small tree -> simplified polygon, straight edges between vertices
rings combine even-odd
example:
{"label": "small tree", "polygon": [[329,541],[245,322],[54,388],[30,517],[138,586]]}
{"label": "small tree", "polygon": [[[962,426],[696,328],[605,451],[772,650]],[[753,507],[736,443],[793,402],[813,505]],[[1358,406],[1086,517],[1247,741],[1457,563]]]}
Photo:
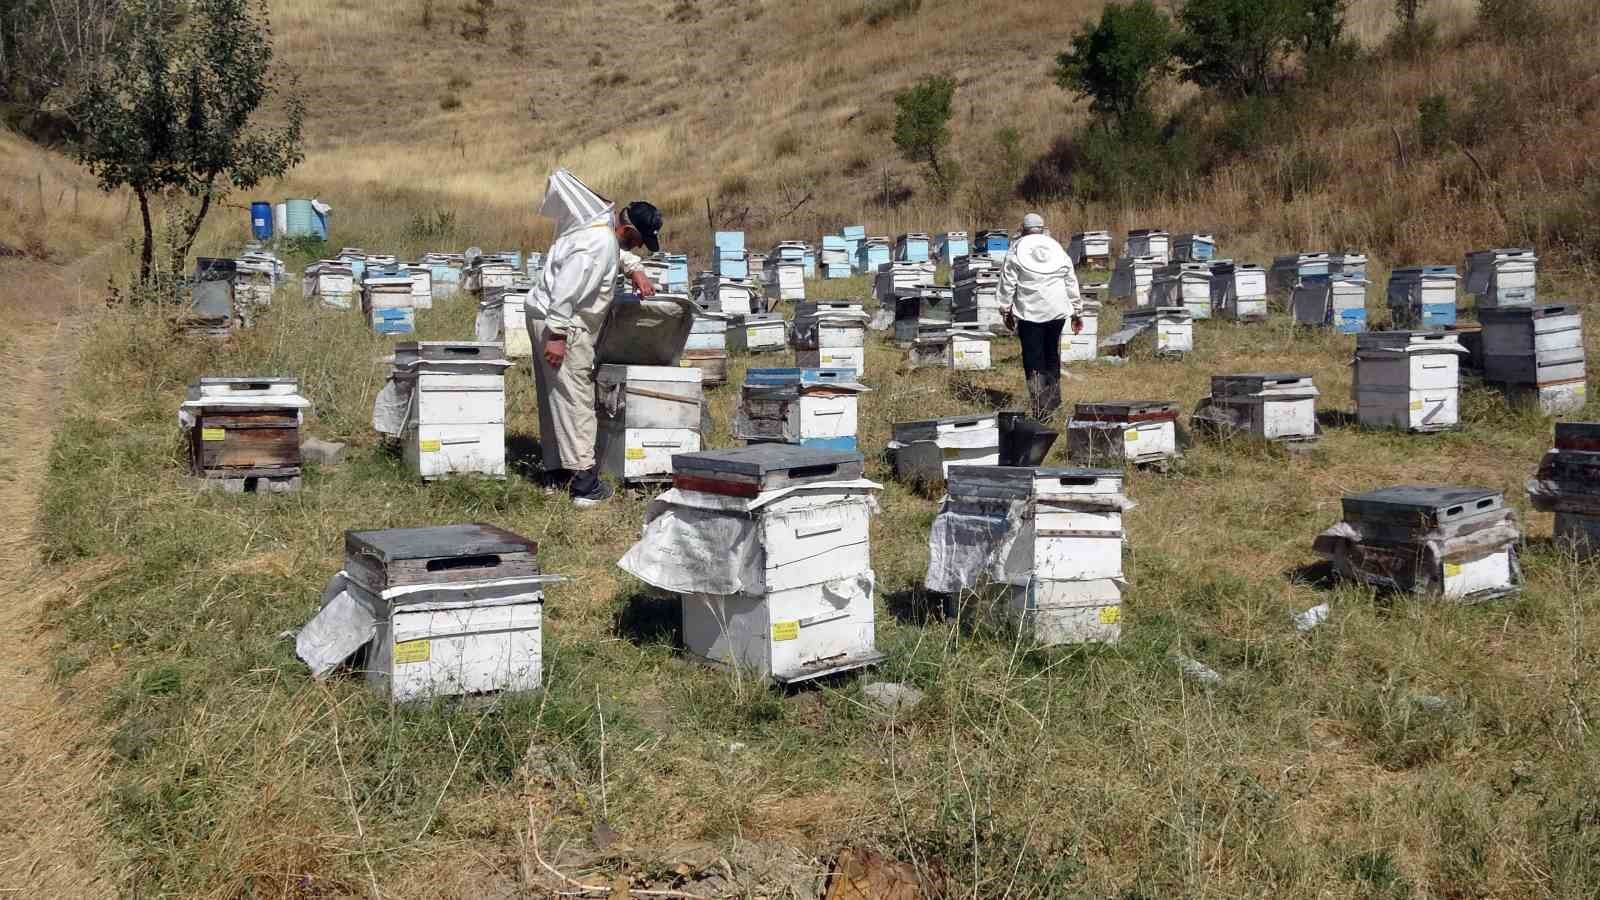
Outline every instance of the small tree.
{"label": "small tree", "polygon": [[956,85],[953,79],[942,76],[932,76],[895,95],[894,99],[897,109],[892,140],[906,160],[927,165],[929,180],[940,194],[947,196],[959,178],[959,168],[943,154],[951,139],[948,123],[953,113],[952,100]]}
{"label": "small tree", "polygon": [[1395,0],[1395,14],[1402,28],[1408,32],[1414,31],[1418,25],[1420,12],[1426,4],[1427,0]]}
{"label": "small tree", "polygon": [[1171,72],[1173,47],[1178,37],[1169,19],[1149,0],[1134,0],[1128,3],[1108,3],[1096,24],[1086,24],[1072,40],[1070,50],[1057,56],[1056,84],[1090,100],[1090,111],[1116,122],[1120,130],[1127,131],[1133,119],[1147,109],[1149,91]]}
{"label": "small tree", "polygon": [[1334,50],[1342,39],[1350,0],[1302,0],[1300,41],[1303,49],[1308,53],[1324,52]]}
{"label": "small tree", "polygon": [[103,75],[80,94],[71,109],[82,138],[76,154],[107,191],[130,187],[138,201],[143,231],[139,281],[146,283],[153,277],[155,236],[151,199],[174,200],[178,218],[171,246],[171,269],[180,270],[210,209],[235,189],[251,189],[265,179],[280,177],[301,160],[302,103],[291,91],[283,97],[281,126],[268,128],[253,121],[264,103],[278,91],[270,71],[271,39],[266,0],[131,0],[124,6],[127,40],[110,51]]}
{"label": "small tree", "polygon": [[1188,0],[1179,16],[1184,32],[1176,53],[1186,66],[1183,77],[1201,87],[1216,89],[1239,96],[1263,93],[1270,85],[1274,71],[1297,44],[1303,33],[1303,0]]}

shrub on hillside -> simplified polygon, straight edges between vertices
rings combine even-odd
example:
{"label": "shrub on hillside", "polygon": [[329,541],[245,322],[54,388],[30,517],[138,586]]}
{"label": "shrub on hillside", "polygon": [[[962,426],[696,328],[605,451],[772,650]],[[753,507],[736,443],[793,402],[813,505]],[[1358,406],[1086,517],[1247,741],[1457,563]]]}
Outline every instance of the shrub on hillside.
{"label": "shrub on hillside", "polygon": [[1540,0],[1478,0],[1477,7],[1478,34],[1486,39],[1520,43],[1534,40],[1544,35],[1551,26],[1548,14]]}
{"label": "shrub on hillside", "polygon": [[1452,117],[1448,99],[1439,93],[1423,97],[1418,104],[1418,143],[1421,148],[1430,151],[1439,149],[1450,141],[1452,133]]}
{"label": "shrub on hillside", "polygon": [[953,113],[952,99],[956,85],[953,79],[942,76],[932,76],[895,95],[894,101],[897,109],[894,125],[893,141],[905,160],[926,165],[930,183],[941,196],[948,196],[959,178],[959,169],[954,160],[946,158],[945,151],[951,139],[948,123]]}
{"label": "shrub on hillside", "polygon": [[922,6],[922,0],[867,0],[859,5],[850,6],[839,13],[838,20],[841,27],[848,27],[862,21],[869,26],[876,26],[916,14]]}
{"label": "shrub on hillside", "polygon": [[1149,91],[1171,72],[1173,48],[1179,38],[1168,17],[1149,0],[1135,0],[1129,3],[1108,3],[1097,22],[1085,25],[1072,40],[1069,50],[1057,56],[1055,78],[1057,85],[1089,99],[1091,112],[1113,120],[1122,128],[1147,108]]}
{"label": "shrub on hillside", "polygon": [[1306,0],[1189,0],[1179,16],[1184,31],[1175,51],[1186,67],[1182,77],[1203,88],[1212,88],[1237,97],[1265,92],[1289,55],[1306,37]]}

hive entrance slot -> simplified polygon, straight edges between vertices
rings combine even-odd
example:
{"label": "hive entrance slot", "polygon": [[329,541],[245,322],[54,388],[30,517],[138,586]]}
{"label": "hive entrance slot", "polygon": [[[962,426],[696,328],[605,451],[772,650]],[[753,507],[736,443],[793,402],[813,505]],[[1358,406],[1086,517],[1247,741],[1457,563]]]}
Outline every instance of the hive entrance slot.
{"label": "hive entrance slot", "polygon": [[501,560],[499,555],[493,554],[479,555],[429,560],[426,564],[426,571],[433,572],[467,568],[485,568],[499,565]]}
{"label": "hive entrance slot", "polygon": [[836,464],[821,465],[797,467],[790,470],[790,475],[792,479],[814,478],[834,474],[838,468]]}

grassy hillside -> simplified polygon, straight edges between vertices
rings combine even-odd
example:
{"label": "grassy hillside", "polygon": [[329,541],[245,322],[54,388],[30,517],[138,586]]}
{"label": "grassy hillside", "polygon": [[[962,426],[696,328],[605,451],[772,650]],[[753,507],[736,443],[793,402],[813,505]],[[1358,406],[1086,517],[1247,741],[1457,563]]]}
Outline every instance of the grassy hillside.
{"label": "grassy hillside", "polygon": [[[893,483],[876,455],[895,421],[1008,406],[1024,393],[1015,344],[997,341],[998,369],[975,377],[899,370],[899,352],[873,341],[860,437],[884,492],[872,533],[882,677],[928,691],[915,713],[891,720],[871,709],[855,676],[781,693],[688,663],[672,648],[676,609],[615,569],[643,519],[645,495],[582,511],[525,479],[538,435],[527,369],[510,373],[507,417],[517,463],[508,481],[419,484],[375,438],[368,419],[389,347],[349,315],[315,309],[287,290],[255,329],[219,346],[178,339],[160,310],[97,307],[79,376],[63,396],[41,531],[62,588],[49,605],[62,642],[50,668],[65,701],[93,711],[112,733],[102,808],[124,894],[221,897],[546,897],[559,888],[539,856],[575,879],[739,897],[807,897],[841,846],[866,846],[908,863],[950,897],[1593,897],[1599,874],[1600,570],[1550,542],[1551,516],[1530,511],[1520,487],[1549,443],[1551,425],[1469,385],[1460,432],[1408,437],[1348,425],[1351,339],[1270,325],[1201,324],[1191,359],[1073,367],[1067,402],[1146,394],[1194,407],[1213,373],[1282,368],[1315,374],[1327,430],[1312,453],[1202,443],[1173,474],[1131,473],[1124,643],[1034,652],[999,629],[958,630],[919,594],[935,500]],[[958,77],[957,154],[980,187],[995,128],[1018,127],[1031,160],[1083,123],[1082,109],[1050,82],[1052,59],[1098,3],[823,0],[813,3],[600,0],[575,6],[498,0],[479,17],[457,4],[276,1],[278,49],[312,100],[307,163],[268,194],[318,195],[334,204],[334,241],[408,253],[430,246],[541,246],[547,237],[531,206],[545,171],[565,163],[616,195],[647,194],[669,209],[669,244],[696,250],[706,243],[705,201],[744,219],[755,245],[862,221],[877,233],[971,225],[972,195],[934,203],[889,142],[893,91],[935,71]],[[1591,4],[1557,0],[1530,33],[1486,41],[1466,0],[1433,0],[1440,42],[1421,59],[1387,51],[1388,2],[1361,0],[1351,25],[1369,54],[1337,82],[1297,88],[1285,101],[1249,110],[1173,86],[1161,106],[1215,135],[1236,124],[1253,137],[1171,194],[1112,202],[1041,201],[1056,231],[1156,225],[1215,229],[1227,254],[1256,261],[1301,247],[1353,246],[1373,254],[1375,278],[1402,262],[1456,262],[1469,247],[1535,242],[1543,254],[1541,293],[1594,307],[1600,66]],[[388,708],[352,679],[312,682],[281,635],[306,621],[340,559],[343,530],[486,520],[536,538],[544,565],[573,579],[549,594],[545,691],[486,704]],[[1458,607],[1323,583],[1309,546],[1350,492],[1405,482],[1477,483],[1504,490],[1526,525],[1524,593],[1493,605]],[[352,445],[344,466],[310,470],[302,493],[261,498],[193,493],[173,412],[189,380],[220,372],[293,372],[315,405],[307,430]],[[16,186],[0,213],[0,242],[30,254],[0,260],[55,275],[85,250],[119,257],[124,200],[88,198],[68,216],[72,166],[0,134],[0,166]],[[474,313],[464,297],[419,315],[420,338],[460,339]],[[714,389],[712,446],[728,446],[735,389]],[[1170,655],[1197,657],[1224,675],[1214,690],[1180,678]],[[243,210],[224,209],[206,241],[227,250],[242,239]],[[59,297],[56,280],[16,279],[8,303]],[[1332,621],[1306,635],[1289,615],[1327,601]],[[890,209],[873,202],[886,170],[911,196]],[[814,296],[863,296],[858,280],[808,285]],[[1447,112],[1423,128],[1417,104],[1435,94]],[[773,354],[736,360],[734,372],[789,361]]]}

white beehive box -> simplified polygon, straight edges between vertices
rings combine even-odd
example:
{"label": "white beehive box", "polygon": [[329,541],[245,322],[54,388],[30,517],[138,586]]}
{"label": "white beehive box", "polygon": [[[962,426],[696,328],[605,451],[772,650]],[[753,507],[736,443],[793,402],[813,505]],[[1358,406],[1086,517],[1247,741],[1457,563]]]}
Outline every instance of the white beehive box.
{"label": "white beehive box", "polygon": [[1023,637],[1037,646],[1056,646],[1089,643],[1115,643],[1120,639],[1122,614],[1121,591],[1117,581],[1110,579],[1071,581],[1031,578],[1024,584],[1007,585],[1009,612]]}
{"label": "white beehive box", "polygon": [[1275,441],[1314,439],[1317,435],[1316,402],[1319,392],[1310,376],[1302,373],[1270,373],[1213,376],[1211,380],[1212,393],[1208,403],[1214,411],[1231,419],[1232,426],[1260,440]]}
{"label": "white beehive box", "polygon": [[[783,683],[812,679],[838,671],[857,668],[883,659],[875,648],[874,576],[870,570],[857,575],[840,577],[826,583],[771,590],[762,596],[740,595],[683,594],[681,599],[683,640],[687,651],[712,662],[737,669],[740,673]],[[830,571],[819,563],[815,568]]]}
{"label": "white beehive box", "polygon": [[856,382],[857,372],[847,367],[805,368],[748,369],[746,373],[734,429],[736,437],[751,442],[778,442],[851,451],[856,449],[858,395],[869,390]]}
{"label": "white beehive box", "polygon": [[1466,259],[1466,291],[1476,297],[1478,308],[1531,305],[1537,301],[1536,281],[1537,256],[1532,249],[1493,249],[1468,253]]}
{"label": "white beehive box", "polygon": [[411,404],[402,439],[403,457],[415,473],[427,480],[459,474],[478,474],[499,477],[505,476],[504,371],[511,366],[500,344],[480,342],[414,342],[396,346],[394,379],[411,382]]}
{"label": "white beehive box", "polygon": [[531,337],[527,328],[526,305],[529,295],[528,291],[508,290],[501,295],[501,314],[502,324],[501,337],[504,343],[507,359],[531,359],[532,349]]}
{"label": "white beehive box", "polygon": [[379,334],[411,334],[414,330],[414,309],[410,278],[405,276],[370,276],[363,279],[362,288],[362,305],[372,329]]}
{"label": "white beehive box", "polygon": [[1098,355],[1099,321],[1101,305],[1098,301],[1085,299],[1080,317],[1083,325],[1079,333],[1074,334],[1069,324],[1064,327],[1060,342],[1060,359],[1062,363],[1089,361],[1096,359]]}
{"label": "white beehive box", "polygon": [[538,573],[535,543],[500,528],[478,524],[346,533],[347,592],[376,621],[364,664],[368,686],[393,702],[538,688],[542,680],[542,608],[544,587],[562,579]]}
{"label": "white beehive box", "polygon": [[1141,325],[1151,332],[1154,351],[1157,355],[1170,356],[1181,356],[1193,351],[1193,316],[1185,307],[1157,307],[1151,306],[1128,311],[1123,320],[1124,328]]}
{"label": "white beehive box", "polygon": [[1071,236],[1068,246],[1069,257],[1075,265],[1095,270],[1103,270],[1109,267],[1111,252],[1111,234],[1106,231],[1086,231],[1075,233]]}
{"label": "white beehive box", "polygon": [[735,316],[730,322],[726,338],[728,350],[734,352],[763,353],[785,349],[788,345],[788,326],[786,321],[778,314],[748,314]]}
{"label": "white beehive box", "polygon": [[1399,268],[1392,271],[1387,286],[1387,300],[1395,323],[1412,323],[1425,328],[1438,328],[1455,324],[1457,295],[1459,277],[1454,266],[1418,266]]}
{"label": "white beehive box", "polygon": [[432,271],[431,267],[415,264],[409,264],[403,267],[404,273],[411,279],[412,287],[413,307],[419,309],[431,309],[433,296]]}
{"label": "white beehive box", "polygon": [[865,347],[835,347],[795,351],[796,366],[800,368],[845,369],[852,370],[858,376],[865,374]]}
{"label": "white beehive box", "polygon": [[1135,229],[1130,232],[1125,243],[1124,256],[1130,258],[1151,258],[1158,260],[1157,265],[1165,265],[1171,259],[1171,240],[1169,232],[1159,229]]}
{"label": "white beehive box", "polygon": [[717,350],[726,351],[728,347],[728,330],[733,315],[704,309],[697,309],[694,314],[689,336],[684,350]]}
{"label": "white beehive box", "polygon": [[700,303],[706,308],[734,315],[745,315],[762,312],[761,305],[757,301],[755,289],[747,280],[721,277],[714,273],[708,272],[702,274],[699,281]]}
{"label": "white beehive box", "polygon": [[1444,430],[1455,427],[1459,421],[1459,357],[1465,353],[1456,334],[1448,332],[1373,332],[1358,335],[1353,386],[1360,425],[1374,428],[1394,428],[1420,432]]}
{"label": "white beehive box", "polygon": [[918,482],[937,482],[943,480],[952,465],[999,465],[999,436],[998,416],[990,413],[894,424],[892,448],[896,477],[903,481]]}
{"label": "white beehive box", "polygon": [[[1123,472],[1105,469],[1072,469],[968,466],[952,466],[947,477],[947,493],[953,500],[1002,501],[1031,501],[1032,513],[1012,547],[1004,568],[1008,575],[1054,580],[1120,579],[1123,575],[1122,552],[1123,535],[1121,507]],[[1084,501],[1099,502],[1091,508],[1080,505]]]}
{"label": "white beehive box", "polygon": [[946,364],[949,369],[960,371],[975,371],[991,369],[991,347],[993,336],[991,332],[974,330],[954,329],[949,332],[946,347]]}
{"label": "white beehive box", "polygon": [[1082,465],[1144,465],[1162,462],[1179,457],[1177,434],[1178,407],[1174,401],[1128,400],[1076,404],[1067,428],[1067,454],[1072,462]]}
{"label": "white beehive box", "polygon": [[1317,538],[1316,551],[1332,561],[1338,574],[1384,587],[1416,592],[1436,592],[1449,601],[1468,602],[1500,596],[1516,589],[1518,576],[1514,553],[1522,535],[1505,506],[1503,493],[1486,488],[1420,485],[1403,485],[1342,498],[1344,525]]}
{"label": "white beehive box", "polygon": [[1146,307],[1152,304],[1151,293],[1155,270],[1166,263],[1164,258],[1157,256],[1125,256],[1117,258],[1110,284],[1111,295],[1115,298],[1130,300],[1135,307]]}
{"label": "white beehive box", "polygon": [[701,422],[704,391],[700,369],[675,366],[632,366],[611,364],[600,366],[596,373],[597,415],[598,419],[597,462],[602,472],[629,482],[657,481],[671,478],[673,454],[702,450]]}
{"label": "white beehive box", "polygon": [[1212,305],[1221,318],[1243,322],[1264,321],[1268,316],[1266,273],[1260,266],[1229,261],[1215,261],[1211,266],[1212,279],[1211,286]]}
{"label": "white beehive box", "polygon": [[1156,272],[1151,288],[1151,304],[1158,306],[1181,306],[1188,309],[1194,319],[1210,319],[1212,309],[1211,290],[1211,271],[1205,263],[1179,262],[1169,264]]}

